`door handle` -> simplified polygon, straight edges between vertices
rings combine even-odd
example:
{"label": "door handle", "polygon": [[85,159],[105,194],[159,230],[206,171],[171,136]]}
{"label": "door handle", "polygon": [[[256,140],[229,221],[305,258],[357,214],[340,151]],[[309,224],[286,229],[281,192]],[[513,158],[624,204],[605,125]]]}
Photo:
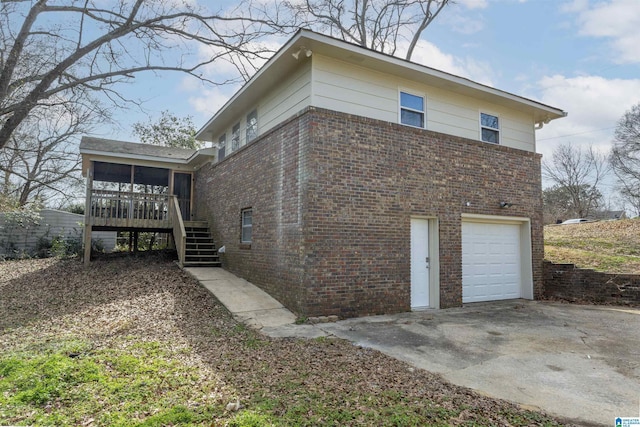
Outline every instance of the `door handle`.
{"label": "door handle", "polygon": [[426,264],[426,268],[430,268],[430,258],[428,257],[427,256],[425,260]]}

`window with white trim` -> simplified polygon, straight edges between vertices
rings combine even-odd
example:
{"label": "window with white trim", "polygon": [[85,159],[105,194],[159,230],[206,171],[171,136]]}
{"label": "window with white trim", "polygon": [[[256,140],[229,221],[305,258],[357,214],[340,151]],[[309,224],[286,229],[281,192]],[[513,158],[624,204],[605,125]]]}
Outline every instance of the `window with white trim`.
{"label": "window with white trim", "polygon": [[499,120],[498,116],[480,112],[480,117],[481,140],[487,142],[498,144],[500,143],[500,133]]}
{"label": "window with white trim", "polygon": [[401,91],[400,94],[400,123],[405,125],[423,128],[425,127],[425,100],[424,96],[420,96]]}
{"label": "window with white trim", "polygon": [[252,239],[252,208],[246,208],[241,211],[241,243],[251,243]]}
{"label": "window with white trim", "polygon": [[218,142],[218,160],[222,160],[225,158],[226,142],[226,133],[224,133],[219,137]]}
{"label": "window with white trim", "polygon": [[257,137],[258,131],[258,121],[257,110],[253,110],[252,112],[248,114],[246,119],[247,123],[246,124],[246,143],[250,142]]}
{"label": "window with white trim", "polygon": [[231,139],[231,151],[233,151],[234,152],[240,148],[240,123],[238,123],[233,126],[232,130]]}

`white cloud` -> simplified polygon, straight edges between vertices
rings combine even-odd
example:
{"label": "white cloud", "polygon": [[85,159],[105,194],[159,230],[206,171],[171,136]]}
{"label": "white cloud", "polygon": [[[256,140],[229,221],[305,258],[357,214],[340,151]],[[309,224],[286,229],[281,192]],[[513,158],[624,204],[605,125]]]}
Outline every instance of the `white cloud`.
{"label": "white cloud", "polygon": [[233,95],[238,89],[238,85],[228,85],[226,86],[219,86],[213,87],[199,91],[198,95],[189,97],[189,103],[197,113],[208,119],[212,117]]}
{"label": "white cloud", "polygon": [[621,116],[636,103],[640,101],[640,79],[607,79],[597,76],[589,76],[567,77],[560,75],[547,76],[537,83],[541,91],[540,101],[568,112],[568,117],[556,120],[547,125],[542,130],[537,131],[538,151],[548,158],[555,147],[562,143],[570,143],[580,146],[592,145],[602,152],[608,152],[612,141],[614,129]]}
{"label": "white cloud", "polygon": [[485,26],[485,22],[481,17],[475,18],[468,17],[461,14],[454,14],[449,16],[445,15],[443,19],[443,23],[451,27],[451,31],[452,30],[461,34],[468,35],[474,34],[479,32],[483,30]]}
{"label": "white cloud", "polygon": [[571,13],[582,12],[588,10],[589,4],[589,0],[574,0],[569,2],[562,4],[560,10],[562,12]]}
{"label": "white cloud", "polygon": [[443,12],[438,16],[437,20],[444,26],[455,32],[466,35],[470,35],[482,31],[485,27],[485,21],[481,14],[475,10],[484,9],[488,7],[488,1],[484,0],[462,0],[451,4],[443,10]]}
{"label": "white cloud", "polygon": [[480,61],[470,57],[461,58],[442,52],[436,45],[421,39],[416,46],[412,57],[412,61],[418,63],[443,71],[459,76],[468,78],[475,81],[489,86],[493,86],[492,79],[494,72],[488,62]]}
{"label": "white cloud", "polygon": [[[199,81],[192,79],[183,79],[182,88],[189,93],[198,92],[189,97],[189,102],[198,114],[205,115],[209,118],[219,110],[226,102],[240,87],[241,83],[231,83],[218,86],[206,85],[204,89]],[[239,79],[238,67],[227,58],[223,57],[202,68],[203,77],[216,82]],[[247,46],[249,50],[255,51],[267,49],[276,52],[282,45],[281,39],[275,38],[263,39],[253,47]],[[245,60],[236,63],[251,73],[261,67],[267,62],[267,58],[254,58],[250,64]],[[200,59],[206,59],[221,53],[221,49],[213,46],[201,46],[199,52]]]}
{"label": "white cloud", "polygon": [[578,21],[581,35],[609,39],[615,53],[614,62],[621,63],[640,63],[640,57],[640,18],[640,3],[636,0],[613,0],[597,3],[592,6],[583,0],[577,0],[568,6],[564,10],[578,14]]}
{"label": "white cloud", "polygon": [[488,1],[486,0],[457,0],[456,3],[462,5],[468,9],[484,9],[488,7]]}

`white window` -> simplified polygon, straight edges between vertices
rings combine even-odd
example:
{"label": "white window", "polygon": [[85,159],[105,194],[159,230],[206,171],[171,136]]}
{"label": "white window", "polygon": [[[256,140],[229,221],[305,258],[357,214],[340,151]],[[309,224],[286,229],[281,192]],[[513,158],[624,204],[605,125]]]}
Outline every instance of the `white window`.
{"label": "white window", "polygon": [[231,151],[235,151],[239,149],[240,147],[240,123],[235,124],[232,129],[231,142]]}
{"label": "white window", "polygon": [[241,211],[242,224],[241,237],[241,243],[251,243],[252,239],[252,208],[248,208]]}
{"label": "white window", "polygon": [[425,128],[425,97],[416,95],[400,91],[400,123],[406,125],[422,128]]}
{"label": "white window", "polygon": [[258,123],[257,110],[253,110],[252,112],[247,115],[246,139],[246,143],[250,142],[257,137],[258,131]]}
{"label": "white window", "polygon": [[500,143],[500,134],[499,120],[498,116],[493,115],[485,113],[480,113],[481,140],[487,142],[498,144]]}
{"label": "white window", "polygon": [[218,144],[218,159],[222,161],[225,157],[226,143],[226,132],[219,137]]}

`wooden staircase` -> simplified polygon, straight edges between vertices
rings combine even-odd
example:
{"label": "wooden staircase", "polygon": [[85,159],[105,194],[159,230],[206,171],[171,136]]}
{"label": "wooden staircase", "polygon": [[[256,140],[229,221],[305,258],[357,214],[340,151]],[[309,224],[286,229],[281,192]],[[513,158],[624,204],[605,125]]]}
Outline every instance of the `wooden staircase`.
{"label": "wooden staircase", "polygon": [[184,226],[186,234],[186,242],[185,259],[183,265],[185,267],[220,267],[221,265],[216,247],[210,232],[207,221],[185,221]]}

